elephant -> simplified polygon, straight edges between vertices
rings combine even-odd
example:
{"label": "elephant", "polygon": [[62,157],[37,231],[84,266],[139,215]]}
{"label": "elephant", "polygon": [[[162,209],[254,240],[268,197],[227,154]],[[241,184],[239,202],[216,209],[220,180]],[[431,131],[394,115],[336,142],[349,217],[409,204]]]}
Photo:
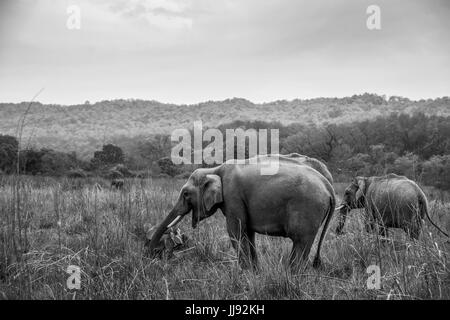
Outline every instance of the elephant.
{"label": "elephant", "polygon": [[448,235],[437,226],[431,219],[429,215],[427,199],[421,188],[413,181],[404,176],[400,176],[392,173],[384,176],[362,177],[356,177],[348,187],[346,188],[341,206],[338,207],[340,220],[336,229],[336,234],[342,234],[348,212],[353,209],[360,208],[364,208],[368,219],[366,226],[366,231],[373,231],[375,222],[380,223],[379,233],[384,236],[388,235],[388,228],[401,228],[414,239],[418,239],[421,229],[423,216],[426,216],[433,225],[441,232],[448,237]]}
{"label": "elephant", "polygon": [[285,157],[297,161],[301,164],[304,164],[309,166],[316,170],[320,173],[329,181],[332,186],[334,182],[333,178],[330,172],[325,164],[317,159],[304,155],[303,155],[296,153],[289,153],[291,154],[283,155],[278,155],[276,156]]}
{"label": "elephant", "polygon": [[111,188],[122,189],[124,188],[124,180],[122,179],[116,179],[112,180],[111,184]]}
{"label": "elephant", "polygon": [[[194,171],[181,189],[178,199],[170,212],[158,227],[150,241],[146,245],[151,255],[167,228],[173,228],[186,215],[192,211],[192,228],[196,228],[199,222],[220,210],[225,216],[226,226],[232,245],[237,253],[240,266],[245,269],[258,267],[258,262],[255,244],[255,233],[290,238],[293,242],[290,258],[290,265],[294,267],[307,260],[313,243],[321,225],[323,226],[313,264],[314,268],[321,266],[320,249],[335,207],[335,195],[333,187],[325,177],[313,168],[285,156],[267,155],[248,159],[243,163],[237,163],[232,160],[212,168],[200,168]],[[262,168],[269,165],[276,165],[278,169],[273,175],[262,174]]]}

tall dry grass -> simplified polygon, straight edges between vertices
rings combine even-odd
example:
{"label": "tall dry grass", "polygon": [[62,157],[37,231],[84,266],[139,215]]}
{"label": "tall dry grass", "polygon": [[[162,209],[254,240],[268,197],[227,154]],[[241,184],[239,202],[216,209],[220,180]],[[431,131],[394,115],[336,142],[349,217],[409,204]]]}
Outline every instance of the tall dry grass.
{"label": "tall dry grass", "polygon": [[[170,209],[184,181],[164,179],[128,180],[124,190],[110,189],[106,181],[94,179],[84,180],[20,177],[0,177],[0,297],[8,299],[446,299],[450,298],[449,241],[426,222],[419,242],[410,241],[402,232],[393,232],[392,241],[382,241],[375,235],[365,234],[360,213],[353,211],[348,221],[345,235],[338,237],[334,234],[335,222],[331,224],[322,253],[324,267],[318,271],[307,265],[303,271],[294,273],[286,266],[291,245],[289,240],[264,236],[257,236],[257,248],[260,264],[259,271],[255,272],[240,269],[226,232],[224,217],[219,213],[201,223],[195,231],[191,230],[189,218],[182,222],[181,227],[191,239],[192,246],[168,260],[153,260],[144,255],[145,225],[159,223]],[[430,201],[431,215],[439,225],[447,227],[450,213],[450,201],[438,197]],[[366,284],[368,276],[365,269],[373,263],[381,267],[381,290],[369,290]],[[68,290],[66,283],[69,274],[65,272],[70,264],[81,267],[81,290]],[[344,185],[336,185],[337,194],[342,194]]]}

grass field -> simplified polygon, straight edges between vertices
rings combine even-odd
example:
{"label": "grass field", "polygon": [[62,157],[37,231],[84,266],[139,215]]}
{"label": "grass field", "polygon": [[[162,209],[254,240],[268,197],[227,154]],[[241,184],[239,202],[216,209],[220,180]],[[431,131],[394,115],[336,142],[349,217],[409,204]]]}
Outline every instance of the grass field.
{"label": "grass field", "polygon": [[[111,190],[106,180],[76,180],[0,176],[0,299],[446,299],[450,299],[449,241],[426,221],[420,240],[416,242],[407,239],[401,230],[391,233],[393,241],[382,241],[375,235],[367,234],[364,230],[360,213],[354,211],[349,218],[345,235],[338,237],[334,234],[335,218],[331,224],[322,252],[323,267],[317,271],[310,266],[295,274],[286,266],[291,245],[289,239],[257,236],[257,247],[260,263],[259,272],[240,270],[225,229],[225,219],[220,212],[202,222],[196,230],[190,229],[190,218],[186,218],[179,227],[191,238],[192,246],[175,254],[174,258],[160,260],[147,258],[144,253],[145,225],[159,223],[170,209],[184,181],[168,179],[128,180],[124,190]],[[450,199],[439,191],[426,189],[429,199],[431,216],[437,224],[448,230],[450,226]],[[379,290],[368,289],[366,267],[375,264],[381,268],[381,286]],[[81,268],[81,290],[69,290],[66,284],[69,274],[65,272],[70,264]],[[339,198],[345,188],[345,184],[337,184],[335,188]]]}

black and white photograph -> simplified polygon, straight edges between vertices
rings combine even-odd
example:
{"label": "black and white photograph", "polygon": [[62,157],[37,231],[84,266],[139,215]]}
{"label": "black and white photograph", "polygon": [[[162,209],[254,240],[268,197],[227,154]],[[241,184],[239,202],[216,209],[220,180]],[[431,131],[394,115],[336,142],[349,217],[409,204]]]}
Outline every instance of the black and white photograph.
{"label": "black and white photograph", "polygon": [[282,312],[281,300],[296,304],[312,300],[450,300],[450,0],[77,0],[0,0],[0,300],[155,300],[167,309],[174,303],[173,315],[183,319],[254,318]]}

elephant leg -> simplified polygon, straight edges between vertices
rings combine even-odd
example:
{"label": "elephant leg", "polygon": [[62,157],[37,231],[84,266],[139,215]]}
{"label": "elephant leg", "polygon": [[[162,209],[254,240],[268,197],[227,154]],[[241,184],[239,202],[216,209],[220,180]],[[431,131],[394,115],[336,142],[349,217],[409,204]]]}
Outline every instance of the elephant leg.
{"label": "elephant leg", "polygon": [[290,266],[293,270],[297,271],[300,266],[304,263],[308,261],[308,257],[310,252],[310,250],[314,241],[314,237],[307,235],[306,236],[302,236],[293,240],[293,244],[292,249],[290,255]]}
{"label": "elephant leg", "polygon": [[421,228],[420,226],[415,226],[417,227],[412,228],[409,233],[411,238],[415,240],[419,240],[419,239]]}
{"label": "elephant leg", "polygon": [[421,232],[422,224],[422,220],[419,218],[418,218],[410,224],[404,227],[403,228],[406,233],[413,239],[418,240]]}
{"label": "elephant leg", "polygon": [[255,232],[251,231],[250,231],[248,232],[247,232],[250,244],[250,251],[253,268],[258,266],[258,261],[256,249],[255,240]]}
{"label": "elephant leg", "polygon": [[248,269],[252,267],[252,257],[251,250],[252,244],[247,232],[245,224],[239,219],[227,219],[227,229],[232,244],[238,256],[238,260],[240,265],[243,269]]}

